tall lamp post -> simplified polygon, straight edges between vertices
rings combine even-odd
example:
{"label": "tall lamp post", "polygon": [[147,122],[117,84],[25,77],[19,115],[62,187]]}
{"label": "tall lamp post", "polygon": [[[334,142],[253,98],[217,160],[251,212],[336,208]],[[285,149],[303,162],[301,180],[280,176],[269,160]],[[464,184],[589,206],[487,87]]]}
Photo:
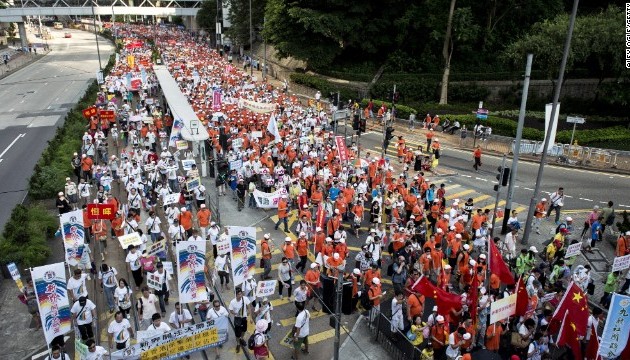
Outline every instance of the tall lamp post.
{"label": "tall lamp post", "polygon": [[249,0],[249,32],[250,52],[250,76],[253,76],[253,39],[252,18],[252,0]]}
{"label": "tall lamp post", "polygon": [[98,38],[98,34],[96,24],[96,18],[94,8],[94,0],[92,0],[91,3],[91,10],[93,18],[93,22],[95,38],[96,42],[98,60],[99,64],[99,70],[102,71],[103,69],[101,61],[100,50]]}

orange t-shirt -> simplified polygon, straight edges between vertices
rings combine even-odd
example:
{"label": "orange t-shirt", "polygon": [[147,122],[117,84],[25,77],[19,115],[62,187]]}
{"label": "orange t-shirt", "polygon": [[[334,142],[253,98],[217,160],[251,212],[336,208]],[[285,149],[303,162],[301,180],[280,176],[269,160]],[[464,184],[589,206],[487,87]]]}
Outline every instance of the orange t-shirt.
{"label": "orange t-shirt", "polygon": [[191,229],[193,225],[192,220],[192,214],[189,210],[184,212],[180,213],[179,220],[182,227],[186,230],[187,230]]}
{"label": "orange t-shirt", "polygon": [[291,243],[287,244],[285,241],[285,245],[284,243],[283,248],[284,256],[290,260],[295,258],[295,249],[293,244]]}
{"label": "orange t-shirt", "polygon": [[412,294],[408,296],[408,298],[407,303],[409,307],[409,311],[412,318],[417,315],[422,315],[424,303],[424,296],[419,296],[419,297],[413,294]]}
{"label": "orange t-shirt", "polygon": [[209,225],[209,221],[211,216],[211,212],[207,209],[201,209],[201,210],[197,212],[197,219],[200,227],[206,227]]}
{"label": "orange t-shirt", "polygon": [[299,238],[297,241],[297,250],[298,256],[307,256],[308,252],[308,241],[304,238]]}
{"label": "orange t-shirt", "polygon": [[288,207],[288,203],[284,200],[280,200],[280,201],[278,204],[278,217],[279,219],[286,218],[288,215],[287,211]]}
{"label": "orange t-shirt", "polygon": [[377,296],[382,294],[381,286],[379,285],[372,284],[372,285],[368,291],[368,296],[371,297],[377,297],[371,301],[374,306],[380,305],[380,297]]}

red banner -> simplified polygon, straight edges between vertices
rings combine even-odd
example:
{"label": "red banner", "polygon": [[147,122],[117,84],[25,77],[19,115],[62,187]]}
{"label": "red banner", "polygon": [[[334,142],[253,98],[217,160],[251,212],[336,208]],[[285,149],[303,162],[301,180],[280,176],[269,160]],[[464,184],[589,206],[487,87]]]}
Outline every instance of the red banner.
{"label": "red banner", "polygon": [[88,219],[93,220],[97,220],[101,219],[108,220],[113,220],[116,215],[116,209],[114,204],[87,204],[87,215]]}
{"label": "red banner", "polygon": [[349,159],[348,155],[348,151],[346,145],[345,140],[343,136],[336,136],[335,138],[338,154],[341,164],[345,164]]}
{"label": "red banner", "polygon": [[133,90],[135,91],[140,89],[142,85],[142,83],[141,79],[137,78],[131,80],[131,90]]}
{"label": "red banner", "polygon": [[99,113],[100,118],[106,120],[107,120],[110,122],[114,122],[115,120],[115,111],[113,110],[100,110]]}
{"label": "red banner", "polygon": [[97,108],[94,106],[92,106],[87,108],[82,111],[83,115],[86,119],[90,119],[91,116],[93,116],[97,115]]}

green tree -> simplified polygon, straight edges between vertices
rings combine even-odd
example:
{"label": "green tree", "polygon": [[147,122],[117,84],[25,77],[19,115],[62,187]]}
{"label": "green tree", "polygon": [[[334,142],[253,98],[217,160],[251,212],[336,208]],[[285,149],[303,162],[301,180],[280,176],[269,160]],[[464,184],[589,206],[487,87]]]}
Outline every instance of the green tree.
{"label": "green tree", "polygon": [[252,37],[255,42],[256,39],[257,29],[261,29],[264,20],[265,12],[266,0],[228,0],[229,7],[230,9],[228,17],[231,24],[225,31],[226,34],[236,46],[249,46],[250,40],[250,2],[251,4],[251,25]]}
{"label": "green tree", "polygon": [[[625,71],[622,50],[624,46],[623,28],[617,24],[623,23],[624,16],[622,11],[619,7],[610,6],[606,10],[577,17],[567,64],[567,71],[569,72],[576,67],[587,68],[602,79],[606,76],[621,76]],[[518,67],[522,67],[526,53],[534,53],[534,66],[544,71],[549,79],[555,78],[561,60],[565,38],[568,30],[568,14],[563,14],[551,19],[535,24],[527,34],[510,44],[505,50],[502,57]]]}
{"label": "green tree", "polygon": [[216,45],[216,24],[219,19],[218,18],[219,13],[217,10],[217,0],[206,0],[201,3],[201,6],[197,14],[196,19],[197,25],[202,29],[206,31],[211,37],[212,43]]}

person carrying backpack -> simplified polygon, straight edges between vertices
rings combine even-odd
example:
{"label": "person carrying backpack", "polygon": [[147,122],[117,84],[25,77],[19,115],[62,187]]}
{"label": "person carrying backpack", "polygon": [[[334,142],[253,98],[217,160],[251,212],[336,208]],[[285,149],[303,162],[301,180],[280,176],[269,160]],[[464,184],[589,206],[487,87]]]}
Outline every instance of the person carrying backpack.
{"label": "person carrying backpack", "polygon": [[264,360],[268,359],[269,354],[268,343],[268,338],[264,333],[268,327],[268,322],[264,319],[259,319],[256,324],[255,332],[249,337],[248,342],[248,349],[253,351],[256,360]]}

